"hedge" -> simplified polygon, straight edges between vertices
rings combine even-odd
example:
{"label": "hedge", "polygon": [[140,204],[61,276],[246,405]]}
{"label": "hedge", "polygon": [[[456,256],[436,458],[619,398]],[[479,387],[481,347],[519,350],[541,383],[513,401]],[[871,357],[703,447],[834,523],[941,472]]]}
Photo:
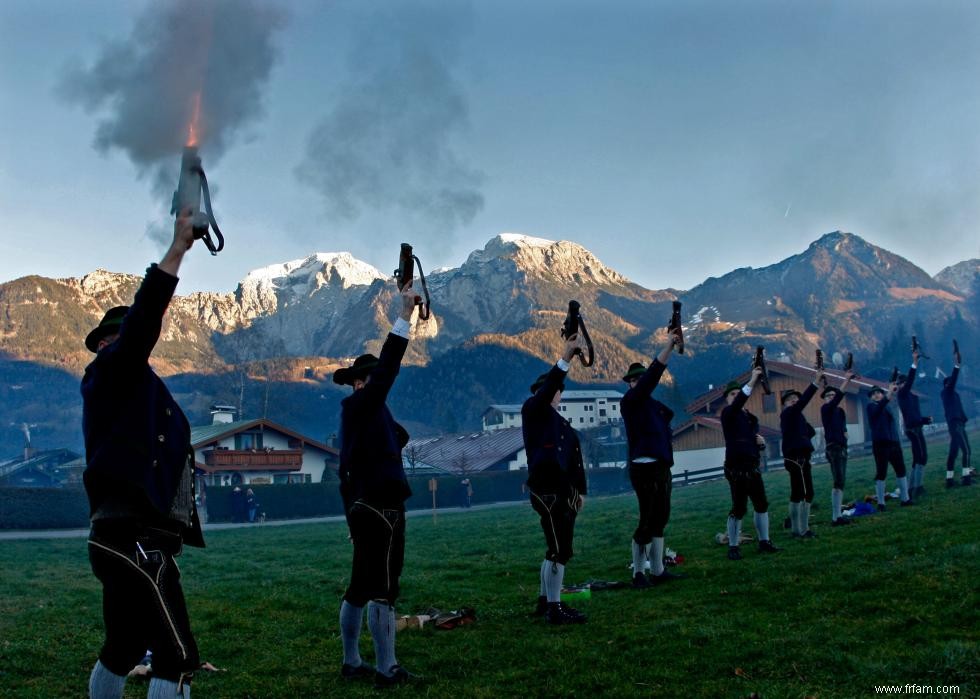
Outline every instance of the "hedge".
{"label": "hedge", "polygon": [[76,488],[0,488],[0,529],[39,529],[84,528],[89,525],[89,505],[84,489]]}
{"label": "hedge", "polygon": [[[0,529],[76,528],[88,526],[88,505],[84,490],[77,488],[0,488]],[[252,488],[260,509],[268,519],[290,519],[342,515],[343,511],[336,480],[323,483],[258,485],[238,486],[243,490]],[[478,473],[468,475],[474,492],[472,504],[525,500],[526,470]],[[617,468],[587,469],[590,494],[612,494],[630,491],[630,485],[625,469]],[[235,489],[230,486],[207,486],[205,499],[208,522],[233,522],[232,494]],[[461,475],[437,475],[436,506],[441,508],[462,506]],[[410,476],[409,481],[413,494],[406,503],[406,509],[430,509],[434,503],[428,484],[431,476]]]}

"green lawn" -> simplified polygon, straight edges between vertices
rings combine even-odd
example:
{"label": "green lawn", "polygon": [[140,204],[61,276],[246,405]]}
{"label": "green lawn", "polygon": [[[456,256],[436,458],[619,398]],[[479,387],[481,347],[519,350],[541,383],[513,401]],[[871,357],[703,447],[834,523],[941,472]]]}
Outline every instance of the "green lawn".
{"label": "green lawn", "polygon": [[[932,444],[924,499],[915,508],[894,508],[841,529],[829,527],[829,472],[824,466],[816,468],[815,541],[791,541],[782,528],[789,483],[781,469],[765,476],[772,506],[773,538],[784,552],[766,558],[747,545],[743,562],[730,562],[712,537],[723,528],[729,505],[727,484],[716,482],[676,490],[666,544],[683,555],[686,580],[645,591],[600,591],[579,606],[591,616],[585,626],[552,628],[527,617],[537,593],[539,564],[545,547],[535,517],[527,505],[411,518],[400,614],[467,605],[477,608],[478,623],[451,631],[404,631],[398,637],[398,660],[426,678],[418,687],[395,690],[404,695],[455,696],[702,697],[872,697],[875,684],[958,685],[960,696],[976,696],[980,686],[978,584],[980,525],[977,509],[980,487],[943,490],[944,445]],[[341,649],[336,615],[348,572],[350,549],[341,523],[223,530],[209,534],[207,550],[191,550],[180,559],[193,623],[204,657],[228,672],[198,676],[193,690],[197,697],[290,698],[374,695],[369,683],[344,683],[339,677]],[[4,697],[82,697],[101,639],[100,593],[88,566],[84,539],[0,542],[0,694]],[[629,541],[637,516],[633,496],[590,499],[579,521],[576,550],[565,581],[628,579]],[[862,458],[850,463],[848,497],[872,493],[872,465]],[[126,697],[145,696],[146,682],[130,681]],[[367,661],[373,656],[366,628],[361,647]],[[753,533],[750,513],[744,528]]]}

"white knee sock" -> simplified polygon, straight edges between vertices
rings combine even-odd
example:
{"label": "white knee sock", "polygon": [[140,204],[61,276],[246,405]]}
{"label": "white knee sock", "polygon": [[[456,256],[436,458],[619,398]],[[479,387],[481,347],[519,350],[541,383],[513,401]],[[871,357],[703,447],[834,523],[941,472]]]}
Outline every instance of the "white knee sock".
{"label": "white knee sock", "polygon": [[654,537],[649,548],[649,557],[651,564],[651,571],[654,576],[658,576],[664,573],[663,553],[664,549],[664,537]]}
{"label": "white knee sock", "polygon": [[800,520],[801,518],[801,533],[804,533],[810,530],[809,525],[809,518],[811,506],[810,502],[805,501],[800,503],[801,507]]}
{"label": "white knee sock", "polygon": [[99,661],[97,661],[91,673],[89,683],[89,695],[90,699],[121,699],[127,677],[116,675],[110,671]]}
{"label": "white knee sock", "polygon": [[878,504],[883,505],[885,504],[885,480],[876,480],[875,483],[876,495]]}
{"label": "white knee sock", "polygon": [[836,521],[842,517],[842,506],[843,494],[842,490],[836,488],[832,490],[832,521]]}
{"label": "white knee sock", "polygon": [[727,521],[727,531],[729,542],[729,546],[739,546],[740,530],[741,519],[736,519],[730,515]]}
{"label": "white knee sock", "polygon": [[760,541],[769,541],[769,521],[768,512],[762,513],[754,512],[754,523]]}
{"label": "white knee sock", "polygon": [[563,581],[565,566],[554,562],[549,562],[546,574],[546,589],[547,601],[550,603],[560,602],[560,595]]}
{"label": "white knee sock", "polygon": [[899,487],[900,493],[900,500],[904,502],[909,500],[908,481],[907,477],[902,477],[897,479]]}
{"label": "white knee sock", "polygon": [[789,507],[789,513],[791,524],[791,529],[793,534],[799,535],[803,533],[803,531],[800,527],[800,516],[801,504],[799,503],[790,502]]}
{"label": "white knee sock", "polygon": [[548,570],[551,566],[551,562],[546,559],[541,564],[539,575],[540,581],[539,596],[547,596],[547,580]]}
{"label": "white knee sock", "polygon": [[359,638],[362,625],[363,607],[357,607],[344,600],[341,606],[339,619],[344,657],[343,663],[357,667],[363,663],[359,651]]}
{"label": "white knee sock", "polygon": [[388,675],[397,662],[395,655],[395,614],[393,606],[383,603],[372,601],[367,604],[367,613],[368,627],[371,633],[375,649],[377,670],[383,674]]}
{"label": "white knee sock", "polygon": [[147,693],[147,699],[174,699],[178,697],[182,699],[190,699],[191,694],[190,685],[186,683],[182,684],[178,692],[178,682],[153,677],[150,681]]}
{"label": "white knee sock", "polygon": [[639,544],[634,540],[631,540],[632,547],[633,574],[634,576],[638,573],[643,573],[645,560],[646,562],[646,551],[647,547]]}

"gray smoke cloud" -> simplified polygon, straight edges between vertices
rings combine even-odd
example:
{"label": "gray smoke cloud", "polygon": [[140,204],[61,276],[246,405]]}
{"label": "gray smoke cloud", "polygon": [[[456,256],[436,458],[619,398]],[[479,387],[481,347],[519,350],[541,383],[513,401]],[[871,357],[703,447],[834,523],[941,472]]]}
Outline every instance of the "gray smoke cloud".
{"label": "gray smoke cloud", "polygon": [[453,147],[453,141],[468,125],[468,103],[454,70],[458,63],[458,42],[468,20],[468,10],[453,5],[427,6],[413,3],[411,8],[403,7],[373,14],[359,32],[349,59],[350,74],[327,114],[309,136],[307,153],[296,169],[297,177],[322,195],[328,216],[337,219],[355,220],[366,210],[406,214],[445,235],[471,220],[483,208],[482,173],[463,162]]}
{"label": "gray smoke cloud", "polygon": [[92,65],[68,67],[59,84],[59,93],[66,99],[100,116],[93,145],[102,153],[116,148],[125,152],[143,176],[150,176],[155,191],[169,195],[176,183],[180,152],[188,137],[188,126],[194,113],[196,97],[200,93],[200,149],[205,167],[216,162],[244,128],[263,116],[262,96],[277,56],[273,41],[285,18],[280,9],[257,0],[170,0],[150,4],[127,39],[106,44]]}

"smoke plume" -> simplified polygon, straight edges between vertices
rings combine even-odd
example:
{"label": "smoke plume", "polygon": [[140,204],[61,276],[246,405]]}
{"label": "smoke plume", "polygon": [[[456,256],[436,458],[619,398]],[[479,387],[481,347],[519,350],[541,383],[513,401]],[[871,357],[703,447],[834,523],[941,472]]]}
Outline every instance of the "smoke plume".
{"label": "smoke plume", "polygon": [[127,39],[106,44],[92,65],[68,68],[58,89],[65,98],[100,116],[93,144],[102,152],[116,148],[125,152],[143,176],[151,176],[155,189],[163,194],[174,190],[181,149],[185,143],[199,98],[198,140],[205,167],[217,161],[242,130],[263,115],[262,94],[277,56],[272,39],[285,18],[278,9],[259,0],[170,0],[150,4]]}
{"label": "smoke plume", "polygon": [[468,104],[454,71],[458,59],[457,42],[466,21],[466,11],[447,4],[437,8],[416,5],[373,15],[359,33],[349,59],[350,75],[328,112],[309,137],[307,154],[296,169],[297,177],[322,195],[328,215],[335,219],[355,220],[366,210],[404,215],[446,235],[471,220],[483,208],[482,174],[462,162],[451,143],[468,125]]}

